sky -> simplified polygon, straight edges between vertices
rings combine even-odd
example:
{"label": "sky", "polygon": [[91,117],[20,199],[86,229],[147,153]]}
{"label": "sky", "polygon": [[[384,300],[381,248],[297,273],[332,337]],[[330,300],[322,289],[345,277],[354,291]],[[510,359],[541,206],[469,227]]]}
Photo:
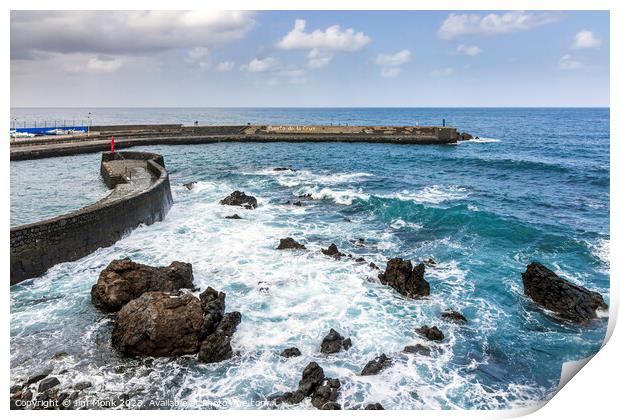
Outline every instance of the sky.
{"label": "sky", "polygon": [[401,107],[609,106],[609,13],[605,11],[452,11],[37,11],[11,11],[11,107]]}

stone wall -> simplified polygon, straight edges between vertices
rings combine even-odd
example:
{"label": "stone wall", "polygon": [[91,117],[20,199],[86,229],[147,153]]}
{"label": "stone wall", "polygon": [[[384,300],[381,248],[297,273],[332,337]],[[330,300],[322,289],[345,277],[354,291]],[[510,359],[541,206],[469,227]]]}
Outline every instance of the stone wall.
{"label": "stone wall", "polygon": [[[162,156],[144,152],[118,152],[114,154],[107,152],[102,154],[102,162],[117,159],[147,159],[147,168],[154,177],[154,182],[146,189],[127,194],[117,199],[112,200],[105,198],[94,204],[71,213],[43,221],[11,228],[10,237],[11,254],[10,259],[10,285],[18,283],[26,279],[39,276],[58,263],[77,260],[100,248],[112,245],[124,235],[141,224],[149,224],[163,220],[172,204],[172,198],[168,176]],[[116,178],[112,185],[123,181]]]}

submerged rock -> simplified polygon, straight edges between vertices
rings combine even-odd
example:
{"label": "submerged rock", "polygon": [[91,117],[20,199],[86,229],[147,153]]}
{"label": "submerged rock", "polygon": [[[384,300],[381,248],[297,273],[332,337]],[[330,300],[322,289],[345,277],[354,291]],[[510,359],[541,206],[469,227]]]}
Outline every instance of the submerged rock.
{"label": "submerged rock", "polygon": [[371,404],[367,404],[364,409],[367,410],[384,410],[384,407],[379,403],[369,403]]}
{"label": "submerged rock", "polygon": [[220,201],[220,204],[224,205],[239,206],[249,209],[255,209],[257,206],[257,201],[255,197],[247,195],[243,192],[239,191],[235,191],[228,196]]}
{"label": "submerged rock", "polygon": [[404,353],[414,354],[418,354],[426,356],[430,356],[431,352],[430,348],[426,346],[420,344],[416,344],[416,345],[405,346],[403,350]]}
{"label": "submerged rock", "polygon": [[189,190],[192,190],[194,186],[196,183],[196,181],[192,181],[188,183],[184,183],[183,186]]}
{"label": "submerged rock", "polygon": [[50,375],[52,372],[52,368],[46,368],[42,370],[37,372],[29,377],[28,378],[25,384],[25,386],[29,386],[30,385],[38,382]]}
{"label": "submerged rock", "polygon": [[284,350],[280,353],[280,356],[287,358],[296,357],[301,356],[301,353],[299,349],[295,347],[291,347]]}
{"label": "submerged rock", "polygon": [[425,325],[423,326],[415,329],[416,332],[429,340],[434,341],[441,341],[444,339],[444,335],[436,326],[430,327],[429,327]]}
{"label": "submerged rock", "polygon": [[225,219],[243,219],[237,214],[232,214],[234,215],[225,216]]}
{"label": "submerged rock", "polygon": [[351,347],[351,342],[350,338],[345,339],[345,338],[332,328],[329,332],[323,339],[321,346],[321,352],[327,354],[331,354],[336,353],[342,350],[342,349],[347,350]]}
{"label": "submerged rock", "polygon": [[115,325],[112,334],[112,343],[115,348],[125,354],[133,356],[175,356],[196,353],[200,347],[204,324],[203,313],[203,306],[198,298],[190,294],[185,294],[179,297],[172,296],[168,293],[156,292],[148,292],[126,304],[118,313]]}
{"label": "submerged rock", "polygon": [[301,201],[296,201],[292,203],[292,205],[297,206],[301,206],[303,205]]}
{"label": "submerged rock", "polygon": [[458,312],[454,310],[448,310],[441,313],[441,317],[446,320],[449,321],[456,323],[460,323],[464,324],[468,322],[465,316],[459,312]]}
{"label": "submerged rock", "polygon": [[182,288],[194,289],[192,264],[174,261],[167,267],[154,267],[134,262],[127,258],[120,260],[114,260],[100,273],[97,283],[91,288],[91,295],[92,303],[99,308],[106,311],[116,311],[131,300],[137,298],[144,293],[152,291],[165,292],[177,292]]}
{"label": "submerged rock", "polygon": [[325,255],[330,256],[336,259],[341,259],[339,258],[343,257],[347,255],[343,253],[338,250],[337,246],[333,243],[326,249],[322,249],[321,252]]}
{"label": "submerged rock", "polygon": [[381,355],[374,359],[368,362],[362,370],[360,375],[365,376],[370,375],[374,375],[378,373],[382,370],[386,368],[391,364],[391,360],[385,354],[381,354]]}
{"label": "submerged rock", "polygon": [[292,238],[288,237],[286,238],[280,239],[280,243],[276,249],[280,250],[289,249],[307,249],[304,245],[299,243]]}
{"label": "submerged rock", "polygon": [[403,295],[412,298],[427,296],[430,294],[430,285],[424,278],[425,266],[422,262],[413,268],[410,260],[404,260],[400,258],[393,258],[388,261],[385,272],[379,275],[379,279],[382,284],[387,284]]}
{"label": "submerged rock", "polygon": [[542,307],[555,313],[559,316],[570,321],[582,323],[597,317],[596,310],[604,310],[608,308],[602,296],[598,293],[573,284],[561,278],[540,263],[534,262],[527,266],[526,270],[522,275],[525,294]]}
{"label": "submerged rock", "polygon": [[272,170],[275,171],[296,171],[292,168],[288,167],[276,167]]}
{"label": "submerged rock", "polygon": [[61,384],[57,377],[48,377],[40,381],[38,388],[38,392],[41,393],[51,389],[56,386]]}

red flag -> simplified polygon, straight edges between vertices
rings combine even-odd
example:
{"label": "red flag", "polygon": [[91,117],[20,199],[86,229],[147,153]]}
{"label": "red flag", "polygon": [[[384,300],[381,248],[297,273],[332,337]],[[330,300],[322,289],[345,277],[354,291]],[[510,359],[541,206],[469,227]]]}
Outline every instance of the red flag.
{"label": "red flag", "polygon": [[111,142],[111,152],[114,153],[114,149],[115,143],[114,137],[112,135]]}

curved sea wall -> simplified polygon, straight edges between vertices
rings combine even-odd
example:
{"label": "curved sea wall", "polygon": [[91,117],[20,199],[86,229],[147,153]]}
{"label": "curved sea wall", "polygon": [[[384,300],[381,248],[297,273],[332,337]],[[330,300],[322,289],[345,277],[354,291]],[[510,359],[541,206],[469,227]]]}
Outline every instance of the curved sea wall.
{"label": "curved sea wall", "polygon": [[114,189],[107,197],[91,205],[70,213],[50,219],[12,228],[10,234],[10,284],[14,285],[24,280],[41,275],[51,267],[62,262],[77,260],[100,248],[112,245],[125,234],[141,224],[149,224],[163,220],[172,204],[172,198],[168,176],[162,156],[153,153],[137,152],[102,153],[101,171],[102,177],[107,186]]}

